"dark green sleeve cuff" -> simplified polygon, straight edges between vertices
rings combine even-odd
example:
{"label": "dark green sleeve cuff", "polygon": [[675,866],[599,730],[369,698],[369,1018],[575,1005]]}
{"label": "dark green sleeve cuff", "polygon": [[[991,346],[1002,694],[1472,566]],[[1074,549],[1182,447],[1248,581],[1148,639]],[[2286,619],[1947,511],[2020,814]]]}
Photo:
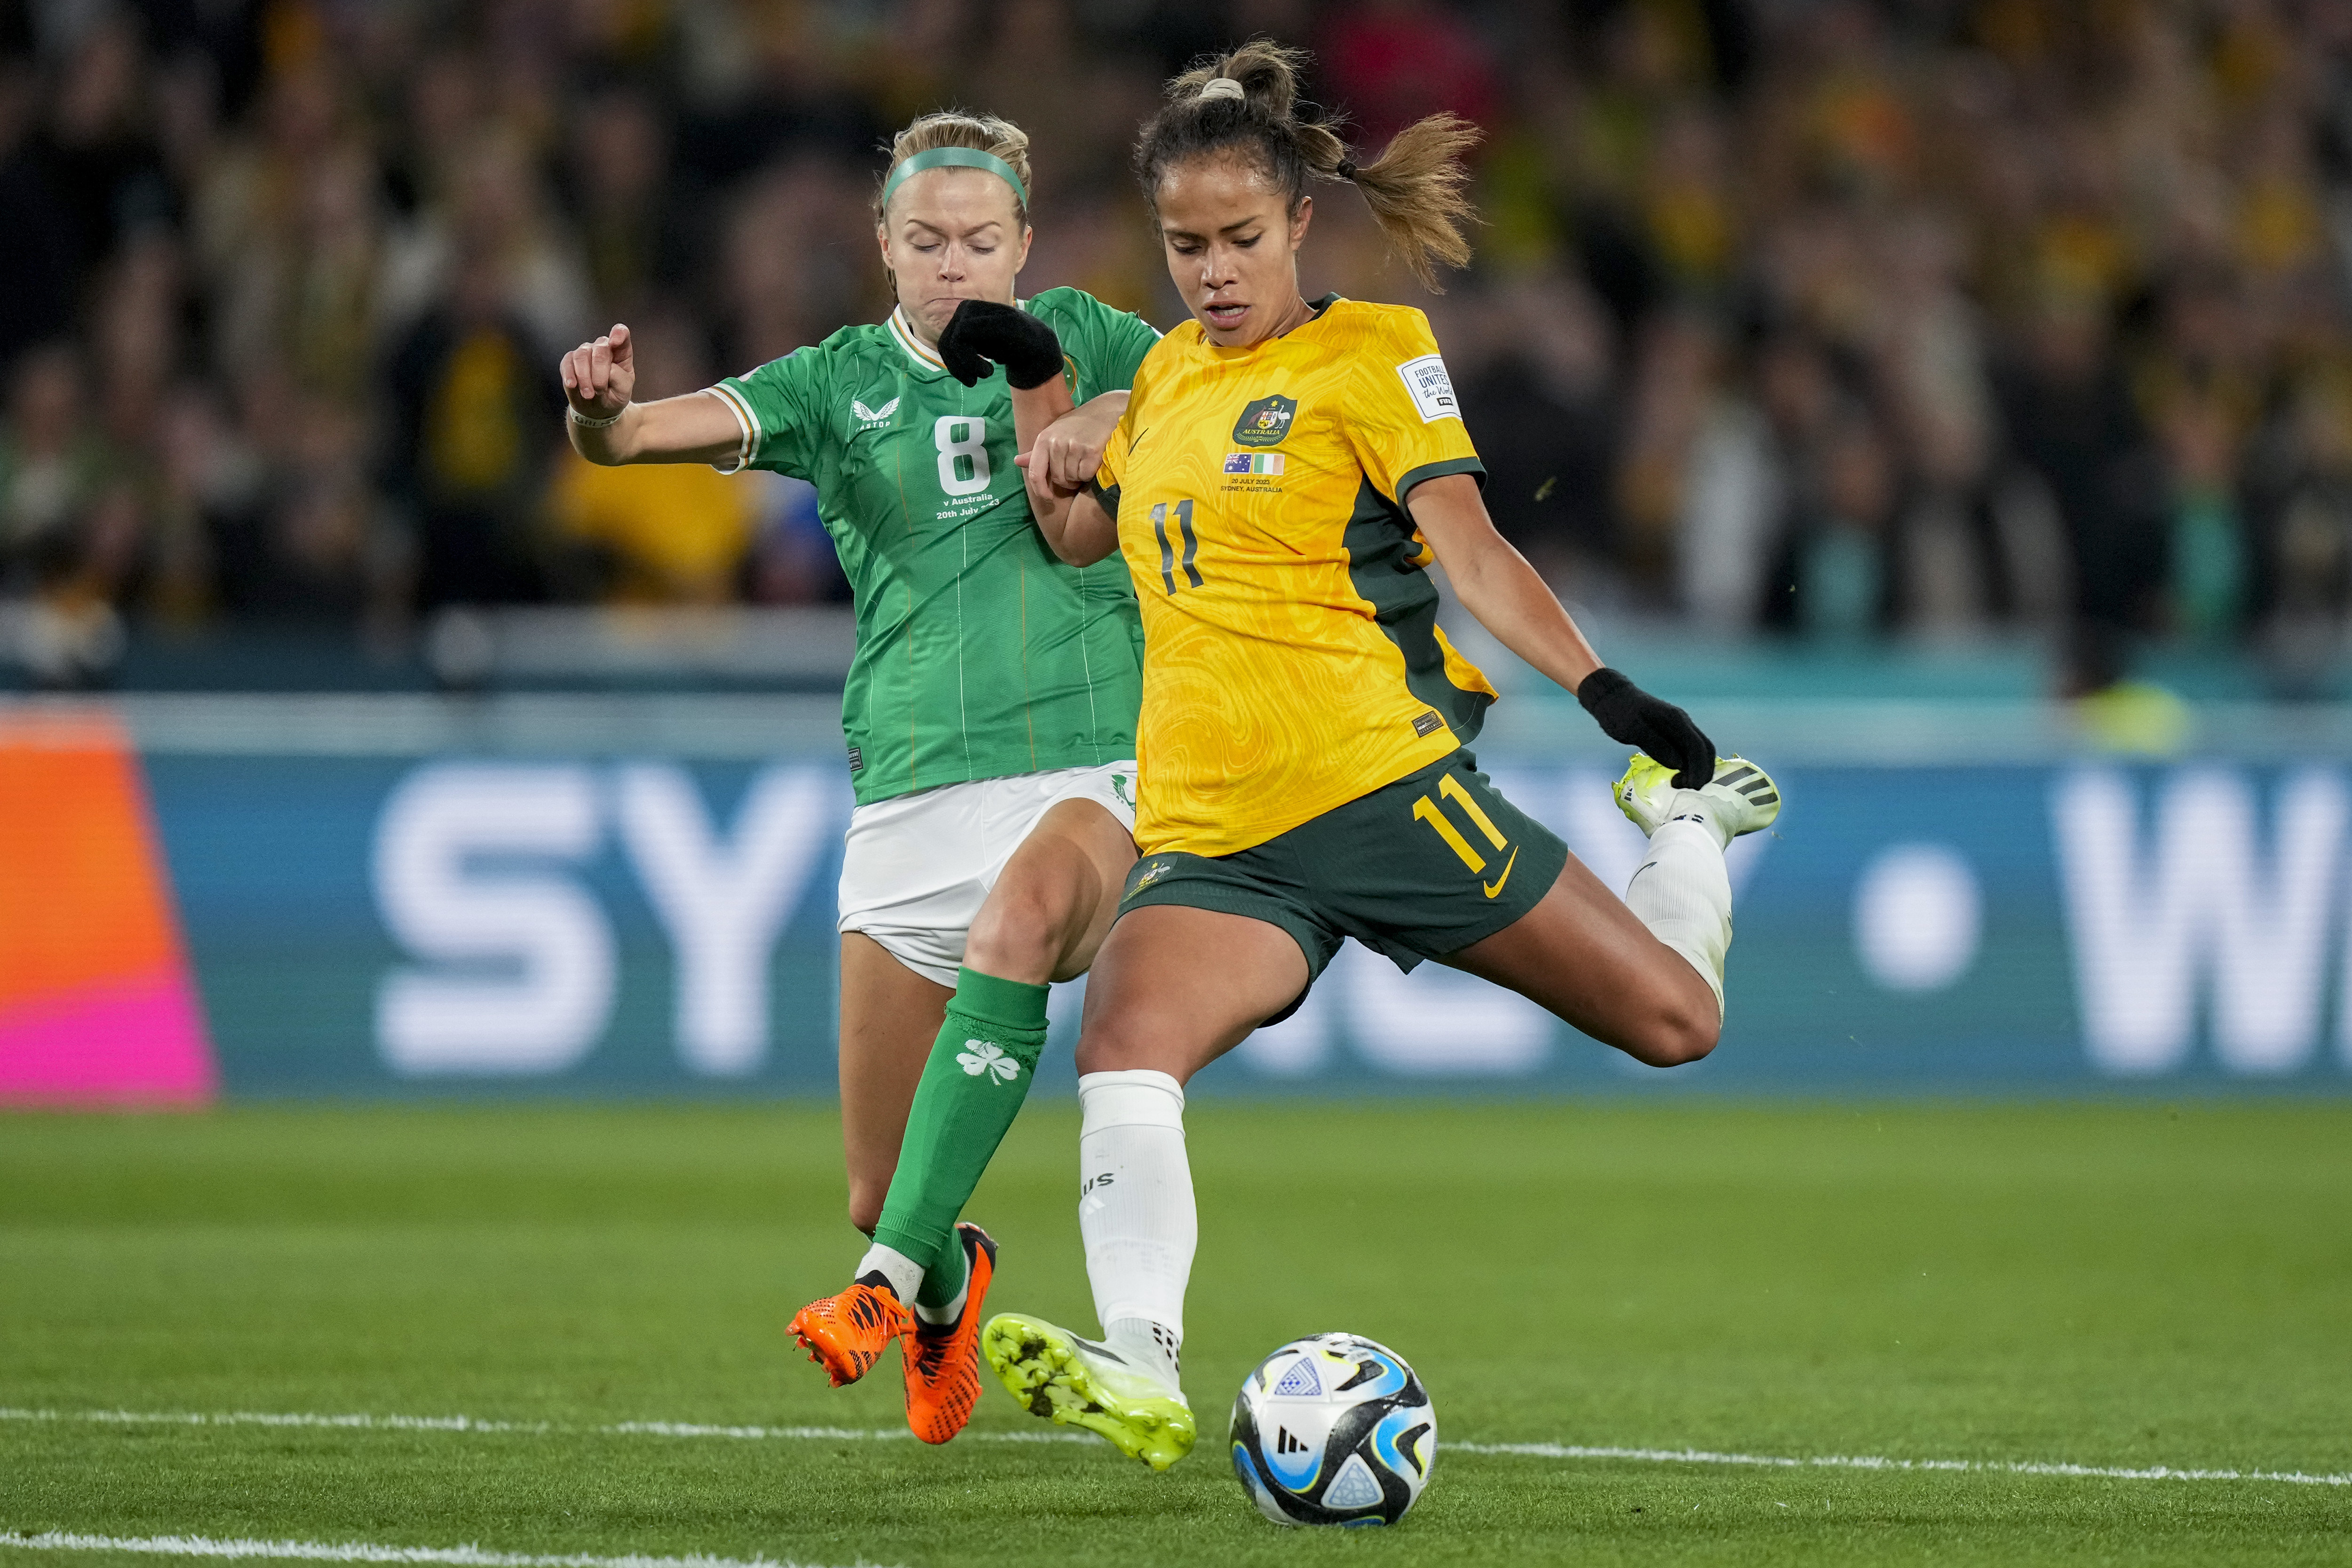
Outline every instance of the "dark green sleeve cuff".
{"label": "dark green sleeve cuff", "polygon": [[1089,479],[1088,489],[1109,518],[1116,522],[1118,510],[1120,488],[1115,484],[1106,487],[1097,479]]}
{"label": "dark green sleeve cuff", "polygon": [[1423,465],[1409,470],[1398,479],[1394,499],[1399,508],[1404,506],[1412,490],[1425,480],[1455,474],[1469,474],[1475,477],[1482,490],[1487,475],[1482,462],[1475,456]]}

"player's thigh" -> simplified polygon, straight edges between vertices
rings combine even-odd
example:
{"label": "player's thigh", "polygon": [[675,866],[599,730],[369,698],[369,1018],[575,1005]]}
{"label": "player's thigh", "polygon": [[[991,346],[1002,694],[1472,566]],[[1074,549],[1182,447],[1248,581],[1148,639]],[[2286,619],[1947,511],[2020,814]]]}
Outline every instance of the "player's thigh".
{"label": "player's thigh", "polygon": [[1712,992],[1687,961],[1657,940],[1622,900],[1571,855],[1546,895],[1519,920],[1442,961],[1522,994],[1585,1033],[1657,1066],[1691,1059],[1711,1047],[1719,1016]]}
{"label": "player's thigh", "polygon": [[839,1072],[845,1147],[853,1216],[863,1227],[871,1227],[895,1169],[911,1103],[953,992],[908,967],[870,937],[853,931],[842,934]]}
{"label": "player's thigh", "polygon": [[1164,903],[1131,909],[1111,928],[1090,973],[1077,1057],[1080,1072],[1144,1069],[1163,1071],[1183,1082],[1300,996],[1311,976],[1297,939],[1271,922],[1216,910]]}
{"label": "player's thigh", "polygon": [[1008,860],[974,921],[967,943],[967,963],[984,973],[1022,979],[1011,970],[1045,968],[1041,979],[1066,980],[1087,972],[1116,917],[1122,886],[1138,856],[1129,827],[1108,809],[1088,798],[1061,800],[1047,810]]}

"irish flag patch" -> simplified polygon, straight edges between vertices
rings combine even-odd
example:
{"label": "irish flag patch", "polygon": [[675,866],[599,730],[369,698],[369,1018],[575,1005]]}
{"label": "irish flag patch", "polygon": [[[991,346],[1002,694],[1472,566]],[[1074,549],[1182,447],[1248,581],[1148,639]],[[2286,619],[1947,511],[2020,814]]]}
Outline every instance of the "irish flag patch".
{"label": "irish flag patch", "polygon": [[1280,453],[1260,453],[1231,452],[1225,456],[1223,472],[1229,475],[1249,474],[1280,476],[1284,471],[1284,455]]}

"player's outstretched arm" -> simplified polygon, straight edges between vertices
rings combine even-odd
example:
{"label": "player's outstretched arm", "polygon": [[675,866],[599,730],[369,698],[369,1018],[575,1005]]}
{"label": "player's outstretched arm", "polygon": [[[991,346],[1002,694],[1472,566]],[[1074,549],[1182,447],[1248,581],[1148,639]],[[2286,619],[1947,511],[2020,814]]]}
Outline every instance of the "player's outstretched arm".
{"label": "player's outstretched arm", "polygon": [[1445,570],[1463,605],[1511,651],[1576,696],[1605,733],[1675,769],[1677,787],[1697,788],[1714,776],[1713,743],[1680,708],[1642,691],[1620,672],[1604,667],[1568,612],[1521,554],[1495,528],[1472,478],[1458,474],[1429,479],[1411,490],[1406,508]]}
{"label": "player's outstretched arm", "polygon": [[1523,556],[1495,529],[1472,477],[1457,473],[1426,480],[1410,491],[1406,509],[1444,568],[1463,605],[1517,656],[1564,688],[1573,692],[1601,663],[1565,608]]}
{"label": "player's outstretched arm", "polygon": [[742,433],[734,415],[718,396],[705,391],[640,405],[632,401],[635,384],[634,342],[628,327],[618,323],[608,332],[565,353],[558,367],[570,411],[566,423],[572,446],[586,460],[604,466],[638,462],[726,462],[741,450]]}

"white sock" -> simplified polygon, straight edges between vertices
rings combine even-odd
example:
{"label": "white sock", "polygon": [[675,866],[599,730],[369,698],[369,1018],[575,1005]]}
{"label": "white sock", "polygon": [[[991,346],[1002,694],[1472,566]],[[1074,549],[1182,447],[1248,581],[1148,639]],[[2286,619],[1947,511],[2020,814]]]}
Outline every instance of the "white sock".
{"label": "white sock", "polygon": [[925,1273],[922,1265],[887,1246],[877,1243],[871,1246],[857,1266],[854,1277],[861,1279],[869,1273],[878,1272],[884,1275],[901,1303],[912,1307]]}
{"label": "white sock", "polygon": [[935,1326],[953,1324],[961,1319],[969,1296],[970,1274],[968,1269],[966,1279],[949,1303],[939,1307],[927,1306],[918,1300],[908,1302],[915,1315],[921,1322]]}
{"label": "white sock", "polygon": [[1625,902],[1654,936],[1685,958],[1709,984],[1723,1016],[1725,957],[1732,934],[1732,899],[1723,854],[1727,840],[1712,811],[1696,791],[1681,791],[1675,796],[1674,814],[1651,835],[1647,857],[1626,886]]}
{"label": "white sock", "polygon": [[1172,1390],[1181,1389],[1181,1336],[1165,1325],[1142,1318],[1118,1319],[1105,1325],[1104,1342],[1134,1365],[1157,1377]]}
{"label": "white sock", "polygon": [[1182,1302],[1198,1239],[1194,1200],[1182,1130],[1183,1089],[1171,1076],[1151,1069],[1082,1074],[1078,1084],[1082,1109],[1080,1226],[1098,1318],[1108,1343],[1179,1390],[1178,1353],[1182,1333]]}

